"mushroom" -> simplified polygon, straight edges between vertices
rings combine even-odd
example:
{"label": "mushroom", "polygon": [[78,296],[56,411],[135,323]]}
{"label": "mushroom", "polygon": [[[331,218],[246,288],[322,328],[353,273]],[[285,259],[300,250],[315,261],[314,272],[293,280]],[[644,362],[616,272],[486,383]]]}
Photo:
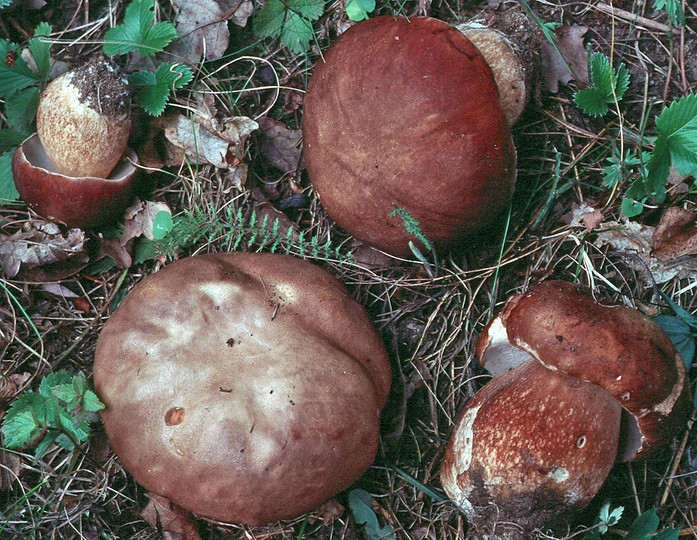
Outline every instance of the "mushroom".
{"label": "mushroom", "polygon": [[516,176],[516,153],[492,70],[472,42],[453,26],[433,18],[381,16],[359,22],[343,33],[318,62],[310,79],[305,100],[303,122],[304,153],[310,180],[326,211],[340,226],[364,242],[396,255],[410,254],[409,241],[417,241],[395,212],[395,208],[406,210],[429,240],[438,247],[455,248],[463,246],[469,238],[491,227],[510,203]]}
{"label": "mushroom", "polygon": [[50,82],[42,92],[37,113],[37,134],[31,136],[20,145],[13,156],[12,167],[14,181],[21,198],[35,211],[47,218],[70,226],[86,228],[105,224],[120,216],[130,200],[132,192],[132,182],[136,172],[136,154],[126,147],[131,127],[129,89],[117,76],[114,67],[102,56],[96,56],[92,61],[60,76]]}
{"label": "mushroom", "polygon": [[391,368],[386,352],[365,311],[327,271],[290,255],[249,253],[199,255],[176,261],[146,278],[129,293],[104,326],[97,343],[94,371],[95,390],[107,407],[101,413],[111,446],[123,465],[141,485],[201,517],[228,522],[258,525],[302,514],[349,486],[370,466],[376,454],[379,432],[379,414],[389,393]]}
{"label": "mushroom", "polygon": [[480,533],[496,538],[521,538],[538,528],[553,528],[567,522],[597,494],[615,462],[646,457],[670,441],[685,426],[691,409],[690,391],[684,363],[665,332],[647,316],[626,306],[604,306],[569,283],[552,280],[533,285],[526,293],[513,296],[485,328],[476,345],[477,361],[495,377],[470,400],[458,417],[443,459],[440,479],[447,493]]}

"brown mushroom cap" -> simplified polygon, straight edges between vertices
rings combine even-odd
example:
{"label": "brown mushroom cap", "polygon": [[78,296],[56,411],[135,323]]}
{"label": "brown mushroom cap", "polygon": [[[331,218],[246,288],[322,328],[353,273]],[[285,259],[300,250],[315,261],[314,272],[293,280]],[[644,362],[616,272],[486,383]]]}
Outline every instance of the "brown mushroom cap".
{"label": "brown mushroom cap", "polygon": [[205,518],[255,525],[295,516],[316,506],[354,482],[373,462],[379,437],[379,414],[390,388],[390,363],[382,344],[363,309],[329,273],[305,261],[286,255],[236,253],[200,255],[175,262],[145,279],[132,290],[109,319],[98,340],[94,370],[95,390],[106,406],[102,414],[109,441],[125,468],[146,488]]}
{"label": "brown mushroom cap", "polygon": [[305,159],[310,179],[328,214],[343,228],[367,243],[397,255],[410,254],[409,241],[417,241],[393,212],[396,206],[407,210],[418,222],[425,236],[439,247],[461,246],[464,239],[489,227],[509,204],[515,181],[515,151],[492,72],[475,46],[458,30],[444,22],[427,17],[403,18],[382,15],[355,24],[332,45],[318,62],[309,83],[304,106],[303,129]]}
{"label": "brown mushroom cap", "polygon": [[527,292],[512,297],[494,319],[488,323],[477,345],[477,357],[483,367],[496,375],[531,357],[548,368],[597,385],[614,397],[634,420],[626,422],[620,453],[622,459],[629,460],[644,456],[670,441],[685,424],[691,409],[690,392],[684,363],[666,333],[646,315],[625,306],[603,306],[568,282],[550,280],[532,286]]}
{"label": "brown mushroom cap", "polygon": [[128,148],[120,163],[114,168],[108,178],[90,177],[72,177],[54,172],[38,136],[34,134],[24,141],[13,154],[12,167],[14,183],[22,199],[35,211],[48,219],[73,227],[88,228],[107,224],[116,220],[121,216],[131,200],[134,190],[133,181],[137,172],[137,155]]}
{"label": "brown mushroom cap", "polygon": [[616,400],[599,387],[545,368],[535,361],[528,360],[489,382],[470,401],[460,415],[445,453],[441,471],[441,479],[444,489],[455,504],[462,509],[479,533],[491,538],[523,538],[534,529],[562,524],[575,512],[587,505],[600,489],[614,463],[618,445],[621,408]]}

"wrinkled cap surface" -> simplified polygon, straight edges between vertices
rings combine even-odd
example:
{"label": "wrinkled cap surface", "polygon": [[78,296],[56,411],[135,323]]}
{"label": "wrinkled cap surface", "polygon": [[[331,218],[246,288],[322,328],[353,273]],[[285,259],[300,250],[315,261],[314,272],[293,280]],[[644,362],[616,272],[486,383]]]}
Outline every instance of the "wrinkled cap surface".
{"label": "wrinkled cap surface", "polygon": [[477,344],[477,356],[482,366],[496,376],[531,357],[548,368],[597,385],[612,395],[629,414],[623,429],[620,457],[625,460],[643,457],[670,441],[685,425],[691,409],[689,386],[684,363],[666,333],[646,315],[625,306],[609,306],[598,303],[591,296],[581,293],[572,283],[550,280],[533,285],[525,293],[513,296],[495,318],[488,323]]}
{"label": "wrinkled cap surface", "polygon": [[390,388],[390,365],[383,346],[363,309],[329,273],[307,262],[287,255],[237,253],[201,255],[176,261],[140,282],[129,294],[106,323],[98,341],[94,369],[95,389],[106,407],[102,415],[110,443],[125,468],[140,484],[198,515],[222,521],[257,525],[294,516],[309,510],[354,482],[372,463],[377,448],[380,412]]}
{"label": "wrinkled cap surface", "polygon": [[344,229],[369,244],[397,255],[410,254],[409,240],[417,242],[394,209],[406,209],[429,240],[442,247],[460,246],[466,237],[489,227],[508,205],[515,182],[515,152],[492,72],[475,46],[457,29],[439,20],[425,17],[403,18],[382,15],[351,26],[324,54],[324,60],[319,60],[310,79],[304,105],[303,125],[304,153],[311,182],[328,214]]}
{"label": "wrinkled cap surface", "polygon": [[614,463],[618,445],[621,408],[615,399],[597,386],[545,368],[534,360],[528,360],[489,382],[470,401],[460,415],[446,449],[441,471],[442,484],[449,496],[464,512],[480,534],[495,538],[522,538],[535,529],[564,524],[570,515],[587,505],[600,489]]}

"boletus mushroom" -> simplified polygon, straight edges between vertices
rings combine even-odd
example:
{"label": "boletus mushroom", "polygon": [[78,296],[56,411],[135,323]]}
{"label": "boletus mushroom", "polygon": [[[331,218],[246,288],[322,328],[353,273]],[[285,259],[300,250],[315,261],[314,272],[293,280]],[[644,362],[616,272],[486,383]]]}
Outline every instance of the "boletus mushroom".
{"label": "boletus mushroom", "polygon": [[130,200],[137,159],[135,153],[127,147],[131,126],[130,103],[130,91],[104,56],[97,55],[89,62],[56,78],[45,87],[41,95],[37,115],[37,132],[22,143],[13,155],[12,166],[14,182],[21,197],[36,212],[49,219],[74,227],[86,228],[108,223],[121,215]]}
{"label": "boletus mushroom", "polygon": [[379,415],[390,389],[390,364],[383,345],[364,310],[328,272],[308,262],[287,255],[248,253],[200,255],[176,261],[144,279],[129,293],[104,326],[97,343],[94,371],[95,390],[106,406],[101,414],[110,443],[124,467],[141,485],[201,517],[227,522],[258,525],[302,514],[349,486],[370,466],[376,454],[379,432]]}
{"label": "boletus mushroom", "polygon": [[323,206],[336,223],[359,239],[395,255],[410,254],[409,241],[419,244],[414,235],[406,228],[395,208],[406,210],[433,244],[445,248],[457,248],[492,225],[510,203],[516,177],[516,153],[492,70],[474,44],[458,29],[442,21],[426,17],[405,18],[381,16],[358,22],[340,36],[314,68],[305,97],[303,121],[304,152],[309,178]]}
{"label": "boletus mushroom", "polygon": [[476,530],[493,538],[524,538],[536,529],[552,528],[564,525],[597,494],[615,462],[645,457],[672,440],[686,424],[691,408],[689,383],[681,357],[664,331],[646,315],[625,306],[602,305],[570,283],[552,280],[533,285],[527,292],[513,296],[485,328],[476,345],[478,362],[495,376],[467,404],[459,416],[445,451],[440,481],[453,502],[462,509]]}

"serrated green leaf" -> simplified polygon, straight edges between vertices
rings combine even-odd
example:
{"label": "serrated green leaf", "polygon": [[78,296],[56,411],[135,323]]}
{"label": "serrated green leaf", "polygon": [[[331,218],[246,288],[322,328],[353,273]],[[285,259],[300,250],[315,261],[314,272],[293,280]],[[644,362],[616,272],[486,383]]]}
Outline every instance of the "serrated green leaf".
{"label": "serrated green leaf", "polygon": [[83,395],[82,406],[85,411],[90,412],[97,412],[105,408],[105,405],[101,402],[96,394],[92,390],[87,390]]}
{"label": "serrated green leaf", "polygon": [[288,9],[297,13],[310,21],[313,21],[319,18],[324,12],[324,0],[291,0],[286,4]]}
{"label": "serrated green leaf", "polygon": [[5,112],[9,125],[16,130],[24,132],[30,130],[34,121],[38,107],[40,94],[38,86],[30,86],[12,94],[6,98],[5,105]]}
{"label": "serrated green leaf", "polygon": [[142,56],[148,56],[162,51],[177,35],[176,29],[170,22],[161,22],[154,24],[154,0],[133,0],[126,9],[122,24],[114,26],[105,33],[103,48],[104,52],[110,56],[123,54],[137,50]]}
{"label": "serrated green leaf", "polygon": [[309,47],[310,42],[314,36],[314,30],[311,23],[293,11],[288,11],[285,23],[281,32],[281,42],[292,51],[299,54],[305,52]]}
{"label": "serrated green leaf", "polygon": [[624,63],[620,63],[614,73],[615,94],[618,100],[622,99],[623,95],[627,90],[629,86],[630,80],[630,75],[628,69]]}
{"label": "serrated green leaf", "polygon": [[60,432],[54,430],[50,430],[45,434],[36,448],[34,454],[37,460],[45,455],[51,448],[60,434]]}
{"label": "serrated green leaf", "polygon": [[13,152],[7,152],[0,155],[0,200],[16,200],[19,198],[19,194],[16,189],[14,182],[11,165]]}
{"label": "serrated green leaf", "polygon": [[4,441],[7,447],[14,448],[28,445],[33,443],[40,436],[44,429],[45,425],[45,418],[44,401],[41,396],[32,391],[26,391],[14,400],[3,419],[2,433],[4,437]]}
{"label": "serrated green leaf", "polygon": [[51,65],[50,58],[50,53],[51,43],[45,38],[49,36],[52,30],[51,26],[47,22],[42,22],[34,29],[34,37],[28,41],[28,47],[36,64],[39,78],[45,81],[49,74]]}
{"label": "serrated green leaf", "polygon": [[621,211],[626,217],[631,218],[636,216],[640,214],[643,210],[643,203],[629,198],[624,198],[621,203]]}
{"label": "serrated green leaf", "polygon": [[254,28],[255,34],[259,37],[279,37],[285,21],[286,13],[286,8],[280,0],[269,0],[261,9],[254,13]]}
{"label": "serrated green leaf", "polygon": [[589,87],[574,94],[574,100],[577,106],[586,114],[593,116],[602,116],[608,112],[608,105],[606,100],[607,94],[603,91],[595,87]]}
{"label": "serrated green leaf", "polygon": [[[6,98],[16,92],[35,84],[39,82],[39,78],[28,66],[22,57],[18,46],[3,38],[0,42],[0,98]],[[9,53],[14,55],[14,61],[11,68],[5,60]]]}
{"label": "serrated green leaf", "polygon": [[681,0],[654,0],[653,9],[658,10],[665,8],[666,14],[670,17],[671,21],[674,25],[685,24],[685,16],[681,4]]}
{"label": "serrated green leaf", "polygon": [[64,384],[59,384],[51,387],[51,391],[54,396],[60,400],[64,402],[69,404],[75,400],[76,398],[81,396],[76,394],[74,387],[72,383],[68,383]]}
{"label": "serrated green leaf", "polygon": [[591,58],[591,76],[590,78],[591,84],[606,96],[609,94],[612,95],[613,87],[613,76],[611,63],[608,57],[601,53],[594,53]]}
{"label": "serrated green leaf", "polygon": [[348,17],[354,21],[360,21],[368,18],[368,14],[374,10],[376,6],[375,0],[347,0],[345,9]]}
{"label": "serrated green leaf", "polygon": [[9,6],[12,1],[13,0],[0,0],[0,9],[5,7]]}
{"label": "serrated green leaf", "polygon": [[655,509],[650,509],[637,517],[630,527],[625,538],[627,540],[646,540],[655,534],[660,522]]}
{"label": "serrated green leaf", "polygon": [[153,116],[159,116],[165,109],[171,91],[188,83],[193,78],[193,74],[189,68],[180,64],[172,63],[165,63],[160,65],[154,73],[145,71],[135,72],[128,76],[129,84],[136,88],[136,99],[146,112]]}
{"label": "serrated green leaf", "polygon": [[52,372],[43,378],[39,386],[39,392],[44,398],[49,399],[54,397],[54,388],[64,385],[72,385],[73,373],[62,370],[60,371]]}
{"label": "serrated green leaf", "polygon": [[647,164],[648,178],[654,185],[665,182],[670,172],[671,158],[666,138],[661,135],[655,141],[654,149]]}
{"label": "serrated green leaf", "polygon": [[691,125],[691,130],[695,129],[694,121],[697,117],[697,94],[690,94],[675,101],[665,108],[656,119],[656,128],[658,133],[666,137],[670,137],[671,135],[687,125]]}

